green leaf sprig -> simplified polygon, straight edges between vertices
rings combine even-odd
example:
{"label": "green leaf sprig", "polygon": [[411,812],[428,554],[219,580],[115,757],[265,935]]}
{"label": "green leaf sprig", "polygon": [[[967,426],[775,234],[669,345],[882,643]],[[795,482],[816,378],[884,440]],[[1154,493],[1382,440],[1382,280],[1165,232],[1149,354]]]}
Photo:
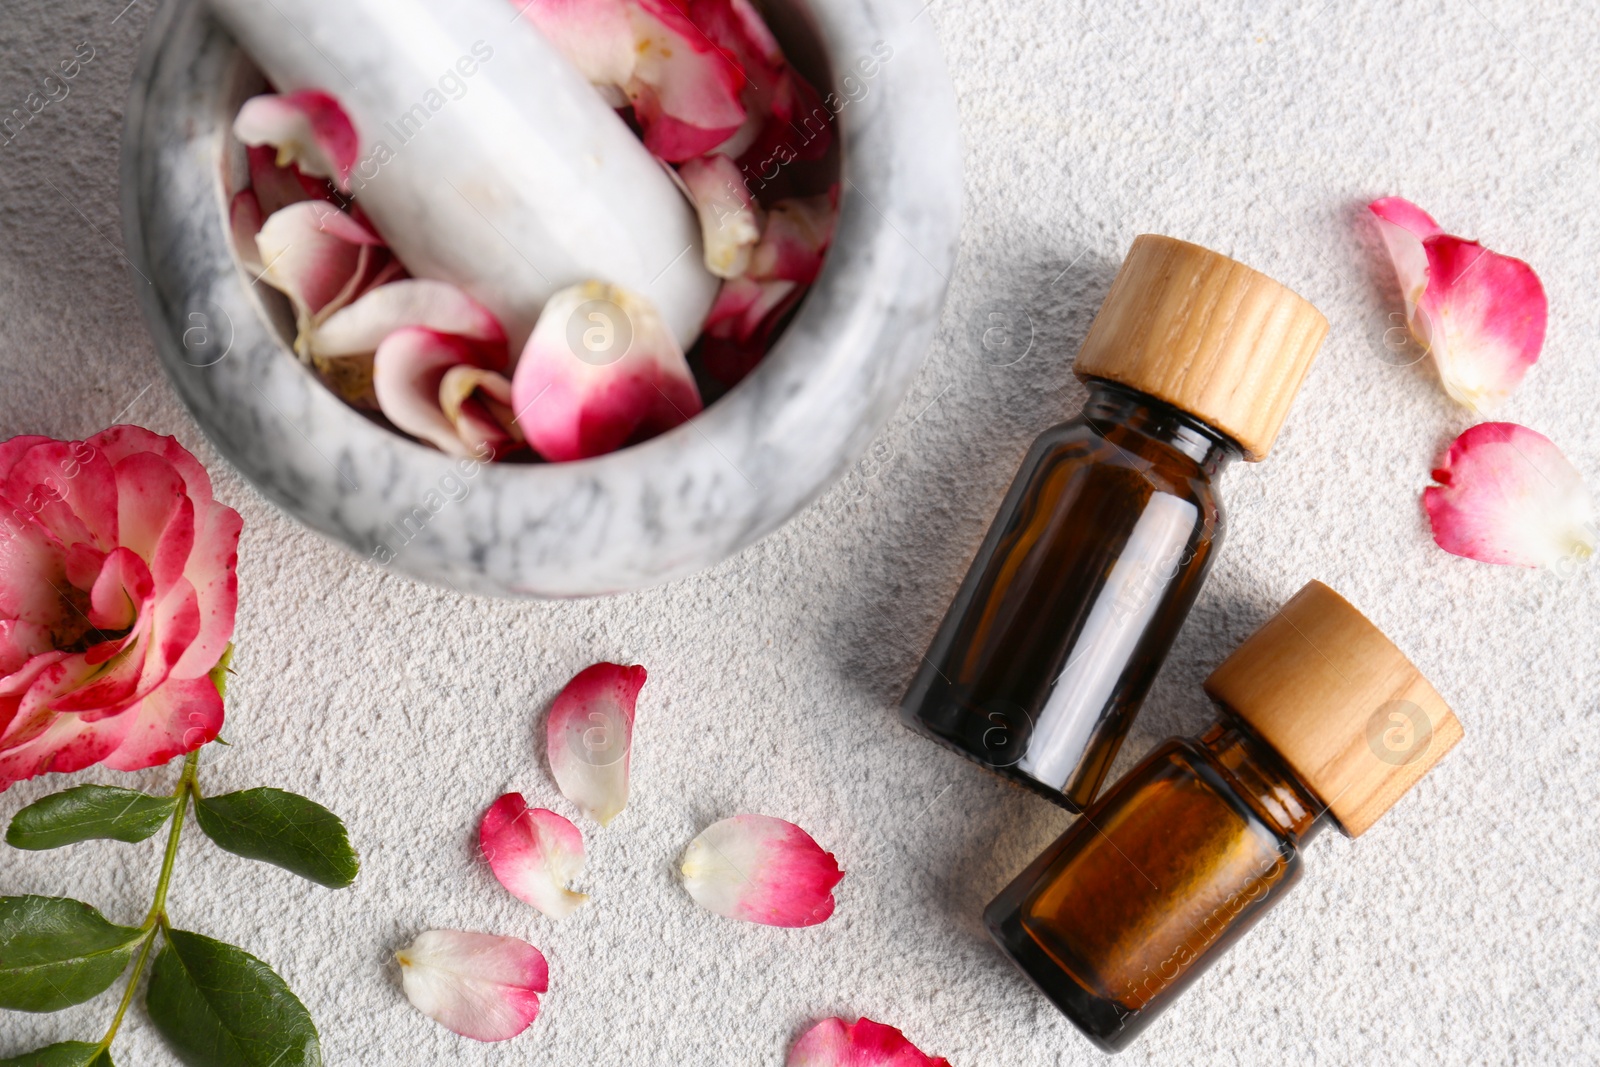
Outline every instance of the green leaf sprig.
{"label": "green leaf sprig", "polygon": [[[166,905],[182,831],[192,802],[199,829],[220,848],[240,856],[277,865],[321,885],[341,889],[355,880],[360,863],[339,817],[305,797],[268,787],[207,797],[200,792],[198,750],[185,757],[176,789],[167,797],[101,785],[81,785],[47,796],[17,812],[6,831],[6,843],[23,850],[52,849],[96,838],[140,843],[168,825],[167,841],[150,908],[139,927],[114,924],[89,904],[63,897],[0,896],[0,1009],[47,1013],[86,1001],[104,992],[133,964],[123,995],[107,1030],[98,1042],[64,1041],[0,1062],[0,1067],[113,1067],[110,1049],[147,967],[152,971],[145,995],[146,1012],[176,1056],[186,1067],[322,1067],[319,1036],[307,1009],[269,965],[237,947],[171,926]],[[230,649],[212,676],[223,693]]]}

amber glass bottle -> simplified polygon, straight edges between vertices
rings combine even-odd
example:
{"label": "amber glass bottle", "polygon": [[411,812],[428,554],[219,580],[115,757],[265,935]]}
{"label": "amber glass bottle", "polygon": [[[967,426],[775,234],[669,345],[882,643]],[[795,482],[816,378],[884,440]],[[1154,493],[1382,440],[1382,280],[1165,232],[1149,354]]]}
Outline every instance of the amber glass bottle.
{"label": "amber glass bottle", "polygon": [[1200,738],[1171,740],[1149,754],[989,905],[984,918],[993,937],[1034,983],[1096,1043],[1112,1052],[1125,1046],[1299,879],[1301,847],[1330,819],[1353,838],[1366,830],[1461,737],[1461,725],[1434,689],[1380,631],[1324,584],[1312,582],[1227,659],[1205,683],[1222,715]]}
{"label": "amber glass bottle", "polygon": [[1231,458],[1264,458],[1326,333],[1327,322],[1311,305],[1273,280],[1217,253],[1166,237],[1144,235],[1136,239],[1074,364],[1090,390],[1080,418],[1048,430],[1035,441],[902,702],[906,725],[1076,811],[1091,802],[1208,571],[1224,525],[1214,479]]}

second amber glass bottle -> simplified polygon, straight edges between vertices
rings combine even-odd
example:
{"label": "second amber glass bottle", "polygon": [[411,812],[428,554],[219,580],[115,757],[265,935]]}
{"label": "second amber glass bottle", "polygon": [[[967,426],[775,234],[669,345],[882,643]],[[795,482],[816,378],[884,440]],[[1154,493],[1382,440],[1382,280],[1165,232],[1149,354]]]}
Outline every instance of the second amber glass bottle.
{"label": "second amber glass bottle", "polygon": [[1300,848],[1330,819],[1351,838],[1364,833],[1461,738],[1462,726],[1436,690],[1378,628],[1328,586],[1312,581],[1218,667],[1204,685],[1221,710],[1218,720],[1197,739],[1174,739],[1155,749],[1112,788],[987,907],[984,920],[995,940],[1032,981],[1095,1043],[1112,1052],[1124,1047],[1264,914],[1301,876]]}
{"label": "second amber glass bottle", "polygon": [[1222,510],[1212,482],[1232,458],[1259,460],[1268,452],[1328,327],[1312,305],[1271,279],[1224,256],[1173,238],[1144,234],[1135,240],[1073,366],[1090,388],[1081,417],[1047,431],[1035,441],[901,705],[906,725],[1076,811],[1091,802],[1209,569],[1222,529]]}

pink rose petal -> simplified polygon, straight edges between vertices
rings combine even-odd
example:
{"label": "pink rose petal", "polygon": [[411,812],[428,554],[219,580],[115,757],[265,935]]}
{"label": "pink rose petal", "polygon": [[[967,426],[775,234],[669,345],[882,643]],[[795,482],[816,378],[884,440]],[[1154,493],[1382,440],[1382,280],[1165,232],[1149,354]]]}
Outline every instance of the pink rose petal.
{"label": "pink rose petal", "polygon": [[701,398],[683,353],[650,302],[620,288],[588,281],[556,293],[545,306],[516,367],[512,396],[517,421],[528,441],[546,460],[565,461],[597,456],[677,426],[701,411]]}
{"label": "pink rose petal", "polygon": [[1482,412],[1509,396],[1539,355],[1546,329],[1548,304],[1537,274],[1525,262],[1495,253],[1476,243],[1443,233],[1427,214],[1409,202],[1391,196],[1371,203],[1400,284],[1411,331],[1430,353],[1447,393],[1459,403]]}
{"label": "pink rose petal", "polygon": [[823,258],[831,242],[838,214],[838,186],[834,185],[827,194],[803,198],[791,198],[780,201],[772,207],[760,242],[754,251],[749,271],[750,277],[760,281],[786,280],[805,285],[811,284],[820,272]]}
{"label": "pink rose petal", "polygon": [[233,126],[234,135],[248,146],[273,146],[277,151],[276,163],[281,167],[297,166],[302,173],[332,179],[342,192],[349,192],[349,176],[359,158],[359,139],[346,113],[332,95],[316,90],[306,90],[282,95],[268,94],[251,98],[240,108]]}
{"label": "pink rose petal", "polygon": [[517,7],[589,82],[603,91],[612,106],[622,107],[628,99],[622,89],[632,78],[635,62],[635,42],[628,0],[513,0]]}
{"label": "pink rose petal", "polygon": [[1539,356],[1547,325],[1547,301],[1538,277],[1525,262],[1491,252],[1476,243],[1442,234],[1424,241],[1429,267],[1429,282],[1418,305],[1417,320],[1449,396],[1476,411],[1484,411],[1507,398]]}
{"label": "pink rose petal", "polygon": [[[500,373],[478,367],[481,348],[475,341],[423,327],[404,327],[389,334],[377,347],[373,367],[373,388],[379,408],[396,427],[452,455],[465,458],[485,455],[481,450],[488,443],[492,453],[507,448],[515,439],[510,417],[510,382]],[[485,396],[474,397],[481,388]]]}
{"label": "pink rose petal", "polygon": [[310,199],[282,208],[267,219],[255,237],[262,279],[288,296],[295,310],[298,328],[296,350],[307,353],[319,324],[358,297],[367,281],[374,254],[386,255],[381,239],[350,215],[323,201]]}
{"label": "pink rose petal", "polygon": [[725,385],[736,385],[760,362],[769,347],[771,336],[780,321],[798,302],[804,291],[797,283],[785,280],[758,281],[744,277],[725,281],[704,325],[703,359],[710,374]]}
{"label": "pink rose petal", "polygon": [[697,211],[702,231],[704,258],[708,270],[719,277],[732,278],[744,274],[748,269],[752,252],[761,235],[760,209],[751,193],[737,164],[724,154],[689,160],[681,165],[678,172],[688,189]]}
{"label": "pink rose petal", "polygon": [[743,124],[714,150],[718,153],[744,161],[759,170],[765,170],[774,162],[821,159],[832,142],[832,113],[824,107],[817,91],[790,67],[778,42],[749,0],[689,0],[678,5],[702,34],[736,62],[746,77],[738,98],[746,114]]}
{"label": "pink rose petal", "polygon": [[265,220],[257,194],[252,189],[245,189],[236,194],[230,202],[230,229],[235,251],[243,265],[254,275],[260,275],[263,265],[259,255],[256,238]]}
{"label": "pink rose petal", "polygon": [[452,284],[429,279],[404,279],[380,285],[331,316],[318,327],[311,340],[311,350],[316,355],[332,358],[374,353],[381,342],[394,331],[409,326],[425,327],[436,332],[462,337],[478,343],[483,366],[497,370],[506,366],[506,334],[494,314]]}
{"label": "pink rose petal", "polygon": [[501,796],[484,814],[480,827],[480,847],[495,876],[510,893],[552,918],[564,918],[587,900],[586,895],[570,891],[566,885],[581,873],[584,862],[584,846],[580,830],[569,820],[547,809],[530,809],[519,792]]}
{"label": "pink rose petal", "polygon": [[251,190],[256,195],[264,217],[268,217],[290,204],[312,199],[333,203],[333,194],[326,181],[306,175],[293,166],[281,167],[276,162],[277,152],[272,146],[263,145],[246,148]]}
{"label": "pink rose petal", "polygon": [[1399,197],[1389,197],[1373,201],[1368,207],[1378,221],[1378,228],[1394,266],[1405,303],[1408,322],[1414,315],[1416,307],[1427,284],[1427,257],[1421,242],[1443,232],[1432,218],[1414,204]]}
{"label": "pink rose petal", "polygon": [[725,819],[708,827],[689,844],[682,865],[685,887],[697,904],[721,916],[775,926],[798,927],[821,923],[832,915],[835,905],[832,890],[844,876],[835,859],[798,826],[774,817],[749,814]]}
{"label": "pink rose petal", "polygon": [[484,1042],[508,1040],[524,1031],[536,1018],[540,1007],[539,996],[548,989],[548,964],[539,949],[517,938],[452,930],[430,930],[419,935],[411,945],[394,954],[401,967],[403,991],[416,1009],[457,1034]]}
{"label": "pink rose petal", "polygon": [[439,383],[440,409],[471,456],[499,458],[525,445],[520,427],[515,423],[511,400],[511,381],[499,372],[463,364],[450,368]]}
{"label": "pink rose petal", "polygon": [[739,130],[748,115],[740,97],[746,83],[745,70],[729,52],[720,48],[692,19],[690,0],[639,0],[630,7],[636,57],[631,77],[625,89],[641,127],[645,145],[656,157],[674,163],[708,153]]}
{"label": "pink rose petal", "polygon": [[1432,472],[1437,485],[1424,489],[1423,500],[1436,542],[1448,552],[1485,562],[1533,567],[1553,567],[1565,560],[1585,560],[1597,547],[1594,502],[1579,473],[1552,442],[1536,431],[1511,423],[1485,423],[1470,428],[1452,443],[1441,467]]}
{"label": "pink rose petal", "polygon": [[779,200],[767,214],[761,239],[753,250],[745,274],[725,282],[704,324],[704,362],[711,375],[726,385],[736,384],[762,359],[770,344],[772,335],[818,275],[837,220],[838,188],[836,184],[827,195]]}
{"label": "pink rose petal", "polygon": [[584,669],[567,684],[553,702],[547,721],[547,747],[552,772],[563,795],[604,827],[626,806],[632,733],[637,697],[647,677],[645,667],[600,663]]}
{"label": "pink rose petal", "polygon": [[646,146],[657,157],[674,163],[705,154],[737,132],[748,117],[740,96],[746,85],[745,73],[737,58],[696,25],[687,0],[515,0],[523,13],[613,105],[631,104]]}
{"label": "pink rose petal", "polygon": [[928,1056],[911,1044],[898,1029],[863,1018],[850,1025],[838,1018],[828,1018],[814,1025],[792,1046],[785,1067],[951,1067],[946,1058]]}

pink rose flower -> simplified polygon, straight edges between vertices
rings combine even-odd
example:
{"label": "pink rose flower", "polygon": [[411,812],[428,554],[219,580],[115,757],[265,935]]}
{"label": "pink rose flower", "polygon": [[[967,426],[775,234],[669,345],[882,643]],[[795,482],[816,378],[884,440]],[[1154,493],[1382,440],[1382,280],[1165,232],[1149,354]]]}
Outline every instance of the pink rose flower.
{"label": "pink rose flower", "polygon": [[123,424],[76,443],[26,435],[0,443],[0,789],[43,773],[75,771],[99,762],[120,771],[147,768],[198,748],[216,736],[223,720],[223,701],[209,677],[230,641],[235,622],[237,545],[242,523],[238,513],[214,499],[207,471],[175,439]]}

